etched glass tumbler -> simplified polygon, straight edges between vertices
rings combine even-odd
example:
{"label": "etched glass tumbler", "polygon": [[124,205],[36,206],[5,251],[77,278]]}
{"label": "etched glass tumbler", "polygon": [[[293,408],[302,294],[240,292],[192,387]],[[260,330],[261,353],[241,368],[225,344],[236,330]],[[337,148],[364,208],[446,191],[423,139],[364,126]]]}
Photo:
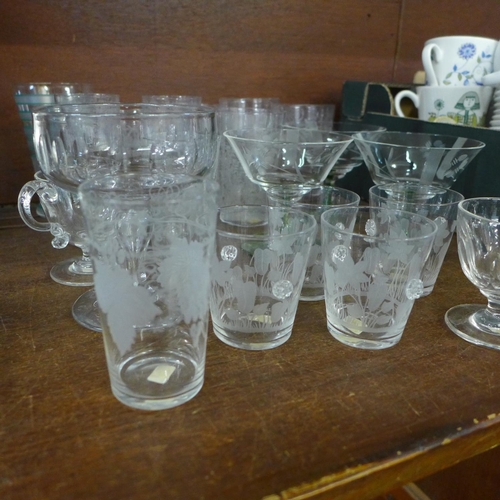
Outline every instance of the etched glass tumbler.
{"label": "etched glass tumbler", "polygon": [[[133,172],[147,172],[161,175],[176,174],[186,174],[197,177],[207,176],[214,166],[217,150],[217,135],[215,123],[215,109],[203,106],[192,107],[169,105],[157,105],[141,103],[63,105],[49,106],[34,112],[34,141],[43,172],[57,186],[74,194],[83,181],[106,174]],[[97,331],[101,329],[96,310],[95,292],[91,289],[80,296],[72,306],[73,318],[84,327]]]}
{"label": "etched glass tumbler", "polygon": [[315,218],[318,225],[318,229],[317,234],[309,255],[305,277],[300,296],[300,300],[305,301],[309,301],[324,300],[324,295],[323,262],[321,236],[321,217],[322,213],[331,208],[338,206],[358,206],[360,201],[360,196],[354,192],[344,189],[328,186],[321,186],[312,190],[302,197],[294,206],[294,208],[311,215]]}
{"label": "etched glass tumbler", "polygon": [[395,345],[400,341],[415,300],[423,294],[421,273],[437,231],[436,223],[416,214],[383,208],[365,207],[337,207],[324,212],[321,219],[323,243],[326,312],[328,329],[334,338],[349,346],[365,349],[384,349]]}
{"label": "etched glass tumbler", "polygon": [[481,304],[465,304],[456,306],[448,310],[445,316],[446,325],[458,336],[473,344],[500,350],[500,274],[499,270],[500,244],[500,198],[472,198],[460,202],[458,209],[457,237],[459,258],[462,269],[467,278],[487,299],[487,305]]}
{"label": "etched glass tumbler", "polygon": [[264,350],[279,346],[290,338],[306,268],[309,251],[314,240],[317,227],[314,217],[299,211],[265,206],[233,206],[220,208],[217,225],[216,252],[212,272],[211,300],[210,304],[214,334],[227,345],[247,350]]}
{"label": "etched glass tumbler", "polygon": [[454,233],[455,232],[458,206],[459,202],[465,199],[463,195],[453,190],[416,183],[390,183],[372,186],[369,191],[370,205],[383,207],[416,213],[429,218],[435,222],[438,230],[430,253],[423,270],[422,277],[424,288],[423,296],[429,295],[433,290]]}
{"label": "etched glass tumbler", "polygon": [[153,175],[145,173],[131,173],[99,177],[82,183],[79,192],[88,232],[91,257],[93,261],[95,288],[102,325],[104,344],[112,391],[116,398],[126,405],[145,410],[158,410],[180,405],[195,396],[203,386],[207,334],[209,318],[210,268],[214,250],[217,185],[213,182],[181,175]]}

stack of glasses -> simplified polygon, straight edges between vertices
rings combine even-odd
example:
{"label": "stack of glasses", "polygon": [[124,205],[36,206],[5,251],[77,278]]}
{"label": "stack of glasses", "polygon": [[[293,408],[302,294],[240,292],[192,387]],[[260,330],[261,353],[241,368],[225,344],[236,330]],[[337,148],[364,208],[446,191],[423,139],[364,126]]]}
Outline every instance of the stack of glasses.
{"label": "stack of glasses", "polygon": [[[415,299],[431,293],[460,215],[467,208],[461,195],[449,187],[485,144],[464,138],[361,129],[343,123],[344,134],[333,121],[333,107],[325,106],[326,119],[313,105],[283,105],[276,99],[222,99],[217,107],[204,106],[197,96],[144,96],[139,104],[103,103],[54,104],[34,111],[34,145],[41,172],[20,198],[20,211],[29,222],[32,193],[38,192],[51,228],[61,227],[61,237],[80,247],[91,257],[94,288],[84,293],[73,305],[74,319],[91,330],[102,331],[113,395],[127,406],[152,410],[168,408],[184,403],[196,395],[203,386],[209,316],[216,336],[226,344],[240,349],[263,350],[278,347],[290,338],[299,301],[325,300],[328,330],[334,338],[351,347],[380,350],[399,343]],[[361,206],[359,194],[324,183],[364,161],[374,182],[368,206]],[[479,201],[472,210],[482,215]]]}

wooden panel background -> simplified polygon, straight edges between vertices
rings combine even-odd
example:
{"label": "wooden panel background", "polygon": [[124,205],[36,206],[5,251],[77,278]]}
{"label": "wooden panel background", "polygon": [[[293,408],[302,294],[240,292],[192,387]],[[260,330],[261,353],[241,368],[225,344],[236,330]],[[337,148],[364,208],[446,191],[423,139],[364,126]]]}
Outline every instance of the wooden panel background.
{"label": "wooden panel background", "polygon": [[420,51],[425,40],[440,35],[469,34],[499,38],[500,4],[497,0],[481,0],[480,5],[465,0],[264,0],[5,0],[0,5],[0,204],[14,203],[21,187],[33,174],[26,143],[13,97],[13,84],[30,81],[85,81],[93,84],[96,91],[119,93],[123,102],[139,100],[142,94],[200,94],[206,103],[215,103],[221,97],[278,97],[284,102],[332,102],[338,105],[344,80],[359,80],[409,82],[420,67]]}

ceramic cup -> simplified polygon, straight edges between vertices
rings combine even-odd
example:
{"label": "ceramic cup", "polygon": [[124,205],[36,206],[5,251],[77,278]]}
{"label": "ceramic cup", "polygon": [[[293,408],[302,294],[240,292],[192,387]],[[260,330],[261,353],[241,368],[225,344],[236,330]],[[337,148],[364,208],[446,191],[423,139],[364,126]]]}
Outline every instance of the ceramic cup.
{"label": "ceramic cup", "polygon": [[427,85],[432,86],[440,86],[461,87],[473,85],[484,85],[483,77],[493,72],[493,56],[498,43],[495,39],[471,36],[445,36],[431,39],[426,41],[422,52],[422,62],[426,75]]}
{"label": "ceramic cup", "polygon": [[451,87],[437,86],[422,86],[416,88],[416,92],[405,90],[398,93],[395,98],[395,105],[396,113],[402,117],[407,116],[402,106],[402,101],[409,98],[418,110],[418,118],[430,122],[440,122],[473,126],[486,126],[486,116],[493,92],[493,87],[485,86]]}

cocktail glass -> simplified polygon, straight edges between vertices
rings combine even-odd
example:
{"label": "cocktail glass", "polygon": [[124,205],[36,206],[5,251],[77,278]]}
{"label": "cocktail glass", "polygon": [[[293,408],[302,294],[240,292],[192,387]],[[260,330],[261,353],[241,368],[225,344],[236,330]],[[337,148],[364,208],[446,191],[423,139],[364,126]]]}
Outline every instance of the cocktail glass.
{"label": "cocktail glass", "polygon": [[271,203],[280,206],[290,206],[311,189],[322,184],[340,156],[352,141],[350,136],[325,131],[295,128],[278,127],[273,129],[231,130],[224,132],[224,136],[228,139],[236,154],[248,178],[265,190]]}
{"label": "cocktail glass", "polygon": [[360,151],[374,184],[409,181],[449,188],[460,174],[472,160],[485,146],[483,142],[467,138],[435,134],[380,131],[382,132],[360,132],[353,135],[354,141]]}

